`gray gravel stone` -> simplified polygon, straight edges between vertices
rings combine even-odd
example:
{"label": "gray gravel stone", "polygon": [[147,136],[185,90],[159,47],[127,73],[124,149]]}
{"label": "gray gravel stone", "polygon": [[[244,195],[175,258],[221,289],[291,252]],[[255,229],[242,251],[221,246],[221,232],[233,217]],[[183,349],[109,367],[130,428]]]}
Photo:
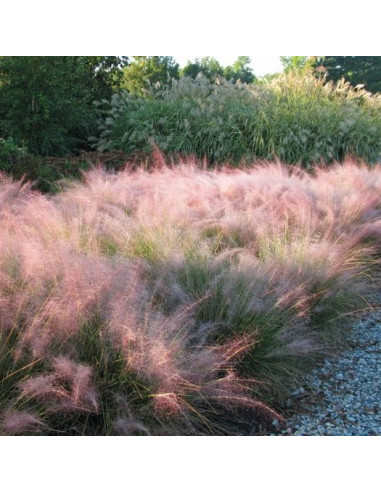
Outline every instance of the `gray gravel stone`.
{"label": "gray gravel stone", "polygon": [[[276,434],[314,436],[323,435],[334,436],[347,436],[351,435],[364,436],[381,435],[381,415],[379,411],[381,402],[381,310],[373,313],[349,327],[348,335],[351,348],[341,353],[338,357],[325,360],[322,364],[307,377],[302,387],[295,388],[287,405],[290,409],[297,400],[300,411],[285,422],[287,430],[281,430]],[[318,394],[324,398],[315,399]]]}

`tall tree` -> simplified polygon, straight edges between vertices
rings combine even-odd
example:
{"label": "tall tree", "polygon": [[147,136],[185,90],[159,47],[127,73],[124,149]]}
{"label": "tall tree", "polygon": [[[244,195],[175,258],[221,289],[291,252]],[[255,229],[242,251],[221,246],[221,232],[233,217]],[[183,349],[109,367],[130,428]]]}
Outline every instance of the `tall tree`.
{"label": "tall tree", "polygon": [[313,69],[314,66],[318,57],[310,56],[280,56],[281,62],[284,68],[284,72],[294,71],[301,72],[305,72],[309,70]]}
{"label": "tall tree", "polygon": [[171,56],[133,56],[133,62],[124,68],[124,72],[122,86],[134,95],[144,95],[146,91],[150,86],[158,83],[162,85],[167,85],[173,78],[178,79],[179,77],[179,66]]}
{"label": "tall tree", "polygon": [[351,85],[355,86],[359,84],[365,84],[365,88],[372,92],[381,92],[381,56],[323,56],[317,61],[317,65],[324,68],[327,72],[327,79],[330,80],[336,81],[343,77],[351,83]]}
{"label": "tall tree", "polygon": [[199,73],[203,75],[213,83],[218,77],[224,76],[224,69],[214,57],[207,56],[200,59],[196,58],[194,62],[188,61],[187,65],[181,70],[181,75],[190,77],[195,79]]}
{"label": "tall tree", "polygon": [[234,62],[232,66],[228,66],[224,68],[223,73],[225,78],[234,82],[236,82],[239,80],[243,83],[252,83],[255,79],[253,71],[249,66],[251,62],[250,58],[247,56],[239,56],[237,60]]}
{"label": "tall tree", "polygon": [[82,57],[88,69],[88,75],[87,79],[89,89],[93,98],[97,100],[104,99],[109,99],[114,91],[120,87],[123,79],[123,68],[128,66],[129,60],[127,56],[89,56],[87,57]]}
{"label": "tall tree", "polygon": [[122,66],[127,63],[127,57],[104,57],[66,56],[60,57],[14,56],[12,57],[0,57],[0,131],[3,137],[12,137],[15,141],[26,145],[31,152],[43,155],[63,155],[69,152],[76,152],[87,147],[87,138],[96,131],[96,108],[93,103],[97,99],[110,97],[114,89],[119,86]]}

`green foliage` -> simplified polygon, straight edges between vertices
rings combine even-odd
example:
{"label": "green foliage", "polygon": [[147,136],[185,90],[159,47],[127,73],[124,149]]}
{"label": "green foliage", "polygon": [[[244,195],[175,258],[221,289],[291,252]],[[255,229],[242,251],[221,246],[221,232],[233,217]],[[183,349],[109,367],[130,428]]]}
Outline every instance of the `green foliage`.
{"label": "green foliage", "polygon": [[0,138],[0,170],[10,173],[11,172],[15,162],[19,159],[25,157],[27,154],[27,149],[22,147],[18,147],[14,142],[12,137],[5,139]]}
{"label": "green foliage", "polygon": [[204,57],[200,59],[196,58],[194,62],[188,62],[181,72],[181,76],[190,77],[194,79],[201,74],[203,76],[211,82],[213,82],[222,77],[234,83],[238,81],[245,83],[252,83],[255,79],[252,69],[248,66],[252,60],[247,56],[239,56],[232,66],[222,67],[216,59],[212,57]]}
{"label": "green foliage", "polygon": [[226,79],[235,82],[239,81],[243,83],[251,83],[256,79],[251,68],[247,66],[251,61],[248,56],[239,56],[237,60],[233,64],[232,66],[228,66],[224,68],[224,72],[223,74]]}
{"label": "green foliage", "polygon": [[353,85],[364,84],[366,89],[372,92],[381,92],[381,56],[325,56],[317,58],[315,65],[317,68],[326,70],[328,80],[337,81],[343,77]]}
{"label": "green foliage", "polygon": [[136,99],[125,93],[115,94],[110,102],[103,105],[104,117],[101,124],[97,147],[99,151],[120,149],[129,154],[136,152],[150,152],[155,144],[166,153],[193,154],[200,158],[207,158],[210,163],[222,162],[239,163],[243,161],[249,162],[257,158],[271,160],[277,157],[288,163],[302,163],[307,167],[322,160],[328,163],[343,160],[346,155],[353,154],[372,163],[379,159],[381,148],[380,96],[374,97],[363,90],[354,90],[349,84],[342,81],[336,84],[314,77],[312,73],[301,74],[291,71],[265,84],[251,86],[231,83],[222,78],[217,84],[200,75],[195,81],[189,77],[183,77],[164,90],[152,92],[150,99]]}
{"label": "green foliage", "polygon": [[284,67],[284,71],[287,72],[291,71],[308,72],[313,67],[317,57],[299,56],[281,56],[280,58],[282,63]]}
{"label": "green foliage", "polygon": [[171,56],[135,56],[133,62],[124,68],[122,87],[126,89],[132,94],[141,96],[145,94],[150,85],[159,84],[163,86],[169,83],[173,79],[179,79],[179,66]]}
{"label": "green foliage", "polygon": [[190,77],[194,79],[200,74],[207,78],[209,81],[214,82],[218,77],[222,77],[224,74],[224,69],[215,58],[208,56],[199,59],[198,57],[193,63],[189,62],[182,70],[181,74],[185,77]]}
{"label": "green foliage", "polygon": [[0,57],[0,134],[13,138],[17,145],[27,146],[32,154],[60,156],[70,152],[76,152],[87,147],[87,139],[96,129],[97,109],[92,103],[97,99],[109,99],[115,88],[119,87],[121,79],[121,66],[126,63],[125,57],[99,57],[65,56],[61,57],[16,56],[12,57]]}
{"label": "green foliage", "polygon": [[127,56],[93,56],[89,57],[81,57],[87,59],[84,60],[88,73],[87,82],[89,91],[91,91],[93,99],[98,100],[110,98],[114,90],[118,89],[121,86],[124,74],[123,67],[127,66],[129,62]]}

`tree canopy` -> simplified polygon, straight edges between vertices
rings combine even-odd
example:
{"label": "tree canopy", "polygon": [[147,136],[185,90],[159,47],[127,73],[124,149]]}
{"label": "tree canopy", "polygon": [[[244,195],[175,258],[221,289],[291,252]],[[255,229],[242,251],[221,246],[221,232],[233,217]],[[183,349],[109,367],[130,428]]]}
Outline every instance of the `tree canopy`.
{"label": "tree canopy", "polygon": [[194,62],[188,61],[187,65],[183,68],[181,74],[195,79],[197,75],[201,73],[210,81],[214,82],[216,78],[223,75],[223,68],[220,64],[215,58],[208,56],[201,58],[196,58]]}
{"label": "tree canopy", "polygon": [[250,83],[254,81],[255,77],[251,68],[246,65],[249,65],[251,60],[248,56],[239,56],[232,66],[223,67],[215,58],[208,56],[200,59],[196,58],[194,62],[188,61],[187,65],[181,70],[181,75],[190,77],[195,79],[199,73],[203,75],[213,83],[218,77],[223,77],[234,82],[240,81],[246,83]]}
{"label": "tree canopy", "polygon": [[104,57],[70,56],[2,56],[0,60],[0,133],[2,137],[11,137],[17,142],[27,146],[31,152],[42,155],[63,155],[69,152],[76,152],[85,147],[86,148],[88,136],[96,131],[96,107],[92,104],[96,100],[110,98],[113,90],[119,86],[121,81],[121,69],[127,62],[127,57],[108,56]]}
{"label": "tree canopy", "polygon": [[252,83],[255,79],[255,77],[252,69],[248,65],[252,62],[248,56],[239,56],[237,60],[234,62],[232,66],[228,66],[224,68],[224,77],[228,80],[235,82],[240,81],[243,83]]}
{"label": "tree canopy", "polygon": [[316,59],[319,57],[313,56],[280,56],[281,62],[284,68],[285,72],[293,71],[302,72],[306,72],[313,69],[316,63]]}
{"label": "tree canopy", "polygon": [[336,81],[343,77],[351,83],[351,85],[355,86],[359,84],[365,84],[365,88],[371,92],[381,92],[381,56],[324,56],[317,60],[316,65],[319,65],[327,71],[327,79],[330,80]]}
{"label": "tree canopy", "polygon": [[156,84],[167,85],[173,78],[178,79],[179,77],[179,66],[171,56],[133,56],[133,62],[124,68],[122,87],[126,89],[132,94],[142,96],[150,86]]}

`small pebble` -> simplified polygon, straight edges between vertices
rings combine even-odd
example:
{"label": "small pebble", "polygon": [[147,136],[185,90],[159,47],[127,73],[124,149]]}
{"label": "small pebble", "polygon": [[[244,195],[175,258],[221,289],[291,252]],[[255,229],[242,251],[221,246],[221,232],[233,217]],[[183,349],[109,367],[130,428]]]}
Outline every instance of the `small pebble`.
{"label": "small pebble", "polygon": [[349,327],[348,334],[350,349],[343,352],[336,358],[326,359],[319,367],[306,377],[303,386],[295,388],[286,404],[286,408],[292,408],[294,401],[298,402],[298,411],[287,422],[288,426],[287,430],[278,432],[288,435],[302,435],[313,436],[324,435],[347,436],[353,435],[372,436],[381,435],[381,415],[379,411],[381,399],[381,309]]}

